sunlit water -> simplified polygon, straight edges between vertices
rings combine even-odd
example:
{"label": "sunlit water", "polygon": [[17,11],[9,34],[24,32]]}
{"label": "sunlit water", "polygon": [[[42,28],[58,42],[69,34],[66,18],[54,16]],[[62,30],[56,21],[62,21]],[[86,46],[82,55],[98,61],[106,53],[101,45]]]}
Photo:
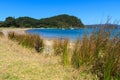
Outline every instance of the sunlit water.
{"label": "sunlit water", "polygon": [[[28,33],[33,34],[37,34],[41,36],[41,37],[48,38],[60,38],[64,39],[65,38],[69,38],[71,40],[76,40],[78,38],[82,38],[83,34],[87,34],[88,37],[94,30],[94,32],[99,30],[97,29],[99,28],[94,29],[96,28],[92,29],[94,28],[87,28],[73,29],[43,29],[37,28],[39,29],[32,29],[25,31]],[[120,30],[117,29],[111,30],[112,32],[112,36],[118,32]]]}

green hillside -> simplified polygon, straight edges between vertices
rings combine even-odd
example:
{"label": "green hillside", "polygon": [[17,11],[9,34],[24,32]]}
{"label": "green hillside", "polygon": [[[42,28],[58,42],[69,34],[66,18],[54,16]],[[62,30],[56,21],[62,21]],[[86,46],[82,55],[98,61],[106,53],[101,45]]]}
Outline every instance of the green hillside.
{"label": "green hillside", "polygon": [[71,27],[75,28],[78,27],[76,28],[83,27],[84,27],[83,22],[82,24],[81,20],[74,16],[71,16],[66,14],[62,14],[62,15],[55,16],[47,18],[37,19],[36,19],[29,17],[20,17],[16,18],[12,17],[8,17],[4,20],[6,21],[0,21],[0,27],[26,27],[24,28],[28,27],[27,28],[31,27],[35,28],[38,27],[36,28],[42,27],[57,28],[71,28]]}

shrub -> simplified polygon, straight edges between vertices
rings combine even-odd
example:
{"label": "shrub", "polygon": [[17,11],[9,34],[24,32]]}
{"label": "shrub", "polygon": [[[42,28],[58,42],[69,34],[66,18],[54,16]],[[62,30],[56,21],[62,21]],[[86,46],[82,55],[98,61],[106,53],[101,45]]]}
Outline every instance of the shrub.
{"label": "shrub", "polygon": [[55,39],[53,44],[54,54],[57,55],[61,55],[62,53],[62,48],[63,44],[62,39]]}
{"label": "shrub", "polygon": [[8,38],[13,39],[15,38],[15,33],[13,32],[9,32],[8,34]]}
{"label": "shrub", "polygon": [[0,37],[3,37],[4,36],[3,32],[0,31]]}
{"label": "shrub", "polygon": [[17,34],[13,32],[10,32],[8,35],[8,36],[10,39],[18,41],[18,43],[23,45],[24,47],[33,48],[38,52],[39,52],[43,51],[44,47],[43,39],[41,39],[39,35],[23,34]]}
{"label": "shrub", "polygon": [[73,54],[71,60],[72,65],[77,68],[78,68],[82,65],[84,64],[87,65],[91,65],[95,62],[96,58],[97,55],[98,57],[98,53],[96,53],[96,47],[95,36],[96,35],[92,34],[88,37],[88,36],[85,35],[87,34],[84,34],[82,39],[78,39],[75,44]]}
{"label": "shrub", "polygon": [[117,78],[120,78],[120,69],[117,67],[120,67],[120,39],[119,37],[114,35],[112,38],[109,29],[108,31],[100,30],[97,36],[96,41],[96,53],[100,54],[98,55],[100,56],[96,57],[96,61],[93,65],[92,70],[93,73],[97,74],[97,76],[98,76],[100,80],[111,80],[112,78],[116,78],[117,75]]}
{"label": "shrub", "polygon": [[37,52],[42,52],[44,48],[43,38],[42,40],[39,36],[40,35],[35,35],[33,36],[34,40],[34,47]]}
{"label": "shrub", "polygon": [[106,29],[107,28],[102,28],[97,31],[98,32],[93,32],[90,36],[86,36],[86,34],[84,34],[82,39],[80,39],[76,40],[76,42],[74,48],[73,54],[71,60],[72,65],[76,68],[80,68],[80,66],[84,65],[88,66],[88,69],[90,66],[90,70],[91,69],[93,73],[97,74],[97,75],[100,79],[101,80],[111,80],[113,78],[119,80],[120,76],[120,67],[119,69],[120,65],[120,40],[119,36],[115,35],[111,37],[112,34],[111,33],[112,30]]}
{"label": "shrub", "polygon": [[60,39],[56,39],[54,42],[53,47],[55,56],[56,55],[61,55],[62,57],[62,62],[64,66],[68,65],[69,63],[69,54],[68,56],[69,52],[69,47],[68,49],[69,45],[69,39],[63,39],[65,40]]}

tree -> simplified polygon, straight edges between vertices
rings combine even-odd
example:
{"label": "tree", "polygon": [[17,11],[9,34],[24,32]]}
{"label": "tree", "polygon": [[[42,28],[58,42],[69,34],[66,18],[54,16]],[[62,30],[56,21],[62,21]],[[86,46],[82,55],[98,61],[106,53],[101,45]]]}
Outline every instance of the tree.
{"label": "tree", "polygon": [[0,27],[3,27],[3,23],[4,22],[0,21]]}
{"label": "tree", "polygon": [[16,26],[15,18],[11,17],[7,17],[4,23],[4,26],[7,27]]}
{"label": "tree", "polygon": [[[61,14],[63,15],[53,16],[54,17],[40,19],[40,20],[29,17],[19,17],[15,19],[14,17],[7,17],[6,20],[5,20],[3,25],[5,26],[3,27],[12,27],[10,26],[15,27],[33,27],[35,28],[38,27],[36,28],[41,27],[46,27],[53,28],[51,27],[60,28],[69,28],[74,27],[72,28],[80,27],[84,27],[83,22],[82,24],[81,20],[74,16],[72,16],[65,14]],[[0,25],[2,25],[1,22]]]}
{"label": "tree", "polygon": [[40,24],[45,26],[54,27],[62,28],[65,27],[63,28],[76,27],[84,27],[83,22],[82,24],[81,20],[74,16],[70,16],[66,14],[64,14],[62,15],[55,16],[48,18],[40,19],[39,22]]}
{"label": "tree", "polygon": [[20,17],[16,19],[16,24],[20,27],[37,27],[37,24],[38,20],[33,18],[27,17]]}

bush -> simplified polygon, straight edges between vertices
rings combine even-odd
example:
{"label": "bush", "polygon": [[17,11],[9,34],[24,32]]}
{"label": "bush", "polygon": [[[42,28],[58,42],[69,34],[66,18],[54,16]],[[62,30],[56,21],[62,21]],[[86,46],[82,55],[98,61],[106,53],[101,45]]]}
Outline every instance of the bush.
{"label": "bush", "polygon": [[69,63],[69,54],[68,56],[69,52],[69,47],[68,49],[69,45],[69,39],[63,39],[65,40],[60,39],[56,39],[54,42],[53,47],[55,56],[56,55],[61,55],[62,57],[62,62],[64,66],[68,65]]}
{"label": "bush", "polygon": [[115,35],[111,37],[112,34],[111,33],[109,29],[108,30],[104,28],[100,29],[96,32],[93,32],[90,36],[86,36],[86,34],[84,34],[82,39],[80,39],[76,40],[76,42],[74,48],[73,54],[71,60],[72,65],[76,68],[80,68],[80,66],[84,65],[88,66],[88,68],[93,72],[91,73],[97,74],[97,75],[100,79],[101,80],[111,80],[113,78],[119,80],[120,78],[120,40],[119,36]]}
{"label": "bush", "polygon": [[17,34],[13,32],[10,32],[8,35],[8,36],[10,39],[18,41],[18,43],[23,45],[24,47],[33,48],[38,52],[42,52],[44,48],[43,38],[42,40],[39,35],[23,34]]}
{"label": "bush", "polygon": [[0,37],[3,37],[4,36],[3,32],[0,31]]}
{"label": "bush", "polygon": [[62,39],[55,39],[53,44],[54,54],[57,55],[61,55],[62,54],[62,50],[63,44]]}
{"label": "bush", "polygon": [[33,36],[34,38],[34,47],[37,52],[39,52],[43,51],[44,47],[43,39],[40,38],[39,35],[35,35]]}
{"label": "bush", "polygon": [[89,37],[84,34],[82,39],[78,39],[75,44],[73,54],[71,60],[72,65],[76,68],[79,68],[80,66],[85,64],[86,66],[91,65],[95,62],[96,58],[98,55],[97,51],[96,53],[96,47],[97,49],[96,44],[95,38],[96,38],[94,34],[91,34]]}
{"label": "bush", "polygon": [[8,38],[13,39],[15,38],[15,33],[13,32],[9,32],[8,34]]}
{"label": "bush", "polygon": [[120,39],[119,37],[114,35],[115,36],[111,37],[112,33],[111,35],[109,29],[108,31],[100,30],[97,36],[96,43],[96,53],[100,54],[98,55],[100,56],[96,57],[96,61],[93,65],[92,70],[93,73],[97,74],[97,76],[98,76],[100,80],[112,80],[112,78],[116,78],[118,79],[117,80],[119,80],[118,77],[119,79],[120,77],[120,68],[119,70],[120,64]]}

